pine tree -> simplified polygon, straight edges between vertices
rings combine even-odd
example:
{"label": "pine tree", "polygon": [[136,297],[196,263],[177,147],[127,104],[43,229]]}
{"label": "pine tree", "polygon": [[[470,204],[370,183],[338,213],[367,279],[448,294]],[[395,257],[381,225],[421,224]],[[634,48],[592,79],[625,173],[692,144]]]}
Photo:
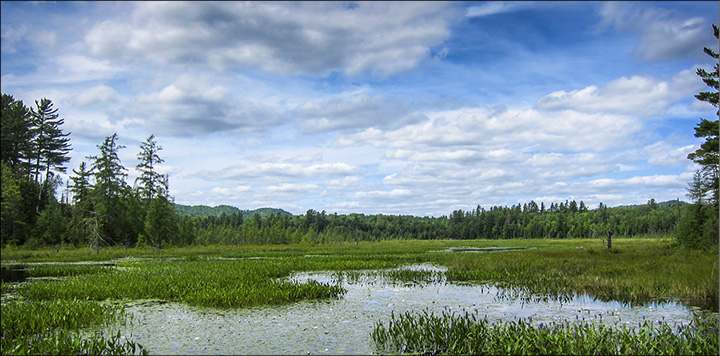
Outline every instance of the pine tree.
{"label": "pine tree", "polygon": [[[718,207],[719,183],[719,179],[720,148],[718,138],[719,125],[718,124],[718,119],[713,120],[701,119],[701,121],[695,128],[695,137],[706,139],[696,151],[689,154],[688,158],[701,166],[699,170],[702,177],[699,179],[696,177],[691,184],[691,192],[697,201],[701,201],[705,196],[710,195],[709,200]],[[698,100],[707,102],[717,108],[718,106],[720,83],[717,78],[720,78],[720,68],[718,64],[719,55],[710,48],[705,47],[704,52],[715,59],[714,72],[709,72],[701,68],[697,69],[697,75],[701,77],[703,81],[706,85],[715,90],[709,91],[701,92],[695,96]],[[719,39],[719,31],[718,26],[713,25],[714,36]],[[716,115],[720,115],[720,110],[718,110]]]}
{"label": "pine tree", "polygon": [[[38,200],[38,212],[40,207],[41,202],[48,200],[48,185],[52,170],[60,172],[65,172],[67,168],[63,164],[71,159],[67,156],[71,149],[69,142],[69,133],[63,133],[61,127],[64,123],[64,119],[58,118],[58,109],[52,107],[53,103],[48,99],[44,98],[39,101],[35,101],[36,108],[30,108],[32,119],[32,131],[34,135],[32,142],[34,164],[32,166],[35,182],[39,184],[43,183]],[[44,173],[44,179],[40,179],[41,172]]]}
{"label": "pine tree", "polygon": [[113,135],[106,137],[102,145],[97,146],[100,150],[100,155],[86,157],[93,161],[91,168],[95,171],[95,185],[92,191],[93,200],[95,211],[98,215],[99,223],[104,238],[108,238],[114,242],[119,241],[122,236],[125,205],[124,199],[128,193],[129,189],[125,180],[127,176],[126,169],[122,165],[118,155],[118,151],[126,146],[117,145],[117,135],[115,132]]}
{"label": "pine tree", "polygon": [[[695,127],[695,137],[706,139],[696,151],[689,154],[688,158],[700,165],[689,185],[689,197],[695,201],[694,207],[686,209],[679,225],[677,238],[681,245],[691,248],[704,248],[711,245],[718,244],[719,174],[718,170],[720,165],[720,149],[718,137],[719,131],[718,119],[713,120],[701,119],[700,123]],[[697,69],[697,74],[709,88],[715,90],[701,92],[695,96],[698,100],[707,102],[717,108],[719,97],[718,90],[720,90],[720,68],[718,62],[719,54],[706,46],[703,51],[715,60],[714,71],[708,72],[701,68]],[[720,32],[717,25],[713,25],[713,33],[716,39],[720,39]],[[715,113],[720,116],[720,109]]]}
{"label": "pine tree", "polygon": [[[135,179],[136,188],[142,198],[148,203],[154,198],[159,195],[167,195],[166,177],[158,173],[155,169],[157,164],[165,162],[157,153],[162,149],[154,139],[154,135],[150,135],[145,142],[141,143],[141,151],[137,156],[139,162],[135,169],[141,174]],[[138,180],[140,184],[138,186]]]}
{"label": "pine tree", "polygon": [[32,137],[31,126],[31,114],[29,109],[19,100],[15,100],[12,95],[2,94],[2,100],[0,118],[1,116],[0,143],[0,159],[7,164],[15,173],[19,172],[24,160],[28,159],[30,148],[30,142]]}

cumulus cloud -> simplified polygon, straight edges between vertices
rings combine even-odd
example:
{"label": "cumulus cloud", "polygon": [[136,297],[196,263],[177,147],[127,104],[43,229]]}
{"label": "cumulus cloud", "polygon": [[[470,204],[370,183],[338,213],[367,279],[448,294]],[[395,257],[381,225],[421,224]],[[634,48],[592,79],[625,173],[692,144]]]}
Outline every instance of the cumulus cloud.
{"label": "cumulus cloud", "polygon": [[[644,202],[651,198],[667,199],[671,195],[682,194],[688,178],[684,175],[646,175],[646,166],[679,167],[688,163],[685,157],[692,146],[678,146],[665,142],[647,145],[644,149],[637,150],[637,142],[642,142],[649,120],[692,94],[697,88],[692,73],[687,69],[666,82],[644,77],[619,78],[602,87],[590,87],[579,91],[554,93],[544,96],[534,108],[502,107],[474,107],[427,113],[427,120],[392,130],[372,128],[346,135],[339,140],[341,144],[351,146],[369,145],[385,150],[385,158],[405,163],[405,167],[384,176],[382,183],[383,189],[368,190],[354,197],[370,202],[387,202],[399,210],[404,202],[402,198],[393,199],[391,192],[408,192],[414,201],[439,202],[466,209],[468,202],[503,205],[514,197],[520,202],[535,191],[557,198],[548,201],[565,200],[577,195],[589,203],[622,204]],[[636,190],[633,196],[612,196],[629,189]],[[597,178],[611,177],[618,171],[631,178]]]}
{"label": "cumulus cloud", "polygon": [[380,76],[390,75],[413,68],[429,56],[432,47],[440,44],[450,36],[449,24],[456,14],[454,5],[446,3],[408,2],[363,2],[350,6],[342,2],[299,2],[287,3],[265,2],[163,2],[137,3],[130,20],[109,20],[96,25],[84,38],[93,55],[103,58],[149,60],[158,64],[179,63],[206,63],[220,70],[245,67],[259,68],[271,72],[289,74],[312,74],[327,75],[336,70],[351,75],[365,73]]}
{"label": "cumulus cloud", "polygon": [[212,83],[205,78],[188,75],[184,75],[179,77],[172,83],[157,91],[141,94],[119,114],[128,117],[142,117],[146,119],[145,123],[150,131],[169,135],[186,136],[236,130],[253,130],[275,125],[286,122],[286,110],[276,106],[238,98],[226,87]]}
{"label": "cumulus cloud", "polygon": [[635,56],[648,60],[667,60],[685,56],[700,57],[702,53],[701,49],[715,42],[712,36],[710,23],[707,19],[699,17],[684,18],[676,12],[660,8],[649,7],[635,3],[619,2],[603,2],[599,12],[603,19],[600,28],[611,26],[620,31],[629,31],[639,33],[641,37],[640,41],[634,51]]}
{"label": "cumulus cloud", "polygon": [[642,150],[643,155],[647,157],[647,162],[653,165],[665,167],[680,167],[688,164],[687,155],[698,148],[694,145],[687,145],[679,147],[676,147],[665,141],[661,141],[647,146]]}
{"label": "cumulus cloud", "polygon": [[117,92],[111,87],[104,85],[99,85],[93,87],[86,90],[74,97],[73,101],[77,105],[82,107],[90,105],[94,105],[101,104],[105,103],[111,100],[117,96]]}
{"label": "cumulus cloud", "polygon": [[[409,125],[396,130],[386,131],[371,129],[344,137],[340,142],[347,145],[364,143],[383,148],[406,149],[410,147],[428,152],[437,152],[445,147],[483,147],[486,151],[490,146],[494,149],[512,147],[516,150],[528,150],[539,147],[546,149],[578,151],[582,150],[599,151],[615,147],[624,147],[627,143],[627,139],[642,129],[639,121],[631,117],[613,114],[591,114],[568,110],[557,112],[548,112],[532,109],[509,109],[499,114],[484,108],[468,108],[464,109],[431,114],[431,120],[413,125]],[[468,158],[467,151],[463,157]]]}
{"label": "cumulus cloud", "polygon": [[426,119],[424,115],[413,111],[409,105],[398,100],[392,101],[382,97],[359,94],[357,95],[332,97],[320,103],[308,102],[298,106],[294,113],[302,120],[300,125],[302,130],[306,132],[321,132],[335,130],[343,130],[364,129],[370,127],[375,127],[389,129],[397,128]]}
{"label": "cumulus cloud", "polygon": [[602,88],[591,86],[578,90],[568,92],[564,91],[553,92],[540,99],[536,105],[538,109],[554,111],[559,110],[573,110],[588,113],[611,113],[625,115],[651,116],[664,112],[674,103],[682,99],[690,97],[702,88],[702,84],[692,70],[685,70],[677,74],[671,81],[661,81],[641,76],[623,77],[612,81]]}

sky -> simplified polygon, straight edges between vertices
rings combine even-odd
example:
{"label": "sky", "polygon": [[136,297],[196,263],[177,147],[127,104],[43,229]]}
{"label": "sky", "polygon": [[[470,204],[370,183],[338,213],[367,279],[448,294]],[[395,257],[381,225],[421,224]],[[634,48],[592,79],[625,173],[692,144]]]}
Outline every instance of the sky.
{"label": "sky", "polygon": [[302,215],[309,209],[341,214],[355,213],[430,216],[450,215],[454,210],[539,202],[583,201],[590,208],[680,199],[687,201],[687,186],[698,167],[686,157],[703,142],[693,134],[701,118],[714,119],[716,109],[693,96],[708,89],[696,74],[697,67],[712,70],[713,60],[702,47],[719,48],[711,26],[720,13],[718,1],[638,2],[297,2],[1,2],[1,90],[30,106],[44,97],[53,101],[72,143],[68,173],[99,152],[98,145],[117,132],[121,162],[128,170],[128,184],[134,184],[141,143],[154,134],[164,162],[155,169],[169,176],[170,192],[176,203],[187,205],[229,205],[248,210],[269,206]]}

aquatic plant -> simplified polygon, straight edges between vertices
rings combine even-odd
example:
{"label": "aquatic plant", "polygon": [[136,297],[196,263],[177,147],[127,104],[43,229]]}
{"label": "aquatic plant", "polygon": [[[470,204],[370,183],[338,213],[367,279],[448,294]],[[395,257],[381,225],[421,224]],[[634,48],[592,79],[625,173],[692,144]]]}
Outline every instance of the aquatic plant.
{"label": "aquatic plant", "polygon": [[112,267],[108,264],[103,265],[93,264],[44,264],[42,265],[35,265],[26,267],[28,277],[60,277],[73,276],[87,274],[105,273],[110,272]]}
{"label": "aquatic plant", "polygon": [[546,355],[567,354],[590,355],[649,355],[718,354],[718,316],[698,316],[691,324],[673,326],[663,322],[653,323],[646,321],[636,326],[621,325],[617,327],[583,322],[578,323],[567,321],[536,325],[529,319],[490,322],[487,317],[480,317],[478,312],[459,314],[445,310],[439,317],[427,311],[419,313],[406,312],[397,316],[393,313],[387,325],[378,320],[372,333],[372,337],[380,353],[502,355]]}
{"label": "aquatic plant", "polygon": [[143,347],[129,340],[123,340],[119,335],[106,337],[102,333],[88,336],[82,336],[79,330],[93,326],[103,326],[112,321],[124,318],[125,314],[122,306],[89,301],[76,300],[18,301],[3,303],[0,318],[2,333],[0,340],[0,353],[5,354],[126,354],[144,353]]}
{"label": "aquatic plant", "polygon": [[288,276],[293,268],[292,260],[263,261],[259,260],[222,260],[190,261],[155,260],[119,263],[124,269],[111,271],[106,273],[79,275],[68,279],[56,281],[40,281],[22,286],[18,289],[18,293],[32,300],[76,299],[107,300],[159,299],[169,301],[182,302],[192,305],[210,307],[244,307],[262,305],[282,304],[304,299],[330,298],[342,295],[345,291],[339,286],[315,282],[299,283],[279,280],[279,278]]}

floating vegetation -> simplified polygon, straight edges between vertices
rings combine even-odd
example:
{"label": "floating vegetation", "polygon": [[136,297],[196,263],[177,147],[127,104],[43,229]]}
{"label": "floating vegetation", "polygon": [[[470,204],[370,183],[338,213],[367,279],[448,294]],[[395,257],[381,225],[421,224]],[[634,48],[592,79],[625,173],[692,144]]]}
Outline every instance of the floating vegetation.
{"label": "floating vegetation", "polygon": [[380,353],[440,354],[511,355],[548,355],[567,354],[590,355],[647,355],[718,354],[718,318],[716,313],[706,314],[697,314],[693,322],[683,325],[673,325],[660,321],[656,323],[647,321],[631,326],[624,324],[617,326],[597,325],[591,322],[576,322],[568,321],[533,324],[532,318],[504,321],[490,322],[486,316],[480,317],[478,312],[459,314],[446,310],[439,317],[428,311],[420,313],[406,312],[397,316],[392,312],[391,321],[386,325],[378,321],[371,335]]}

